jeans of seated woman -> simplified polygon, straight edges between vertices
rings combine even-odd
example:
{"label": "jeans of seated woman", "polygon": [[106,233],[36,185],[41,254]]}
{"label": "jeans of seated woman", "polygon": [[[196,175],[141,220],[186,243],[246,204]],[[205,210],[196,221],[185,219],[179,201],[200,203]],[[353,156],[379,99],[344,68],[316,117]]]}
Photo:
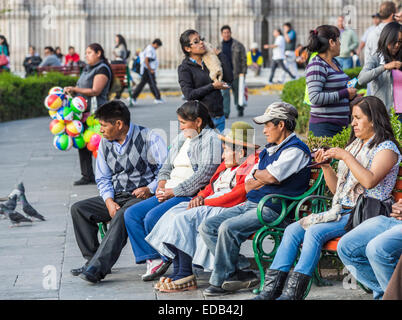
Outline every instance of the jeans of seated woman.
{"label": "jeans of seated woman", "polygon": [[144,238],[147,236],[163,214],[176,205],[184,201],[190,201],[191,197],[174,197],[163,202],[159,202],[155,195],[127,209],[124,215],[125,224],[135,257],[137,264],[142,263],[149,259],[160,259],[161,257],[159,253],[152,247],[148,243]]}
{"label": "jeans of seated woman", "polygon": [[396,219],[383,216],[378,216],[365,221],[342,237],[338,245],[338,254],[344,264],[357,280],[372,290],[374,299],[381,299],[402,253],[402,221]]}
{"label": "jeans of seated woman", "polygon": [[307,275],[312,276],[320,258],[322,246],[328,241],[335,238],[343,236],[346,232],[344,228],[348,220],[350,214],[344,214],[339,221],[320,223],[312,225],[305,230],[300,224],[299,222],[294,222],[286,228],[281,242],[270,269],[289,272],[297,257],[298,251],[301,244],[303,245],[299,259],[293,271]]}

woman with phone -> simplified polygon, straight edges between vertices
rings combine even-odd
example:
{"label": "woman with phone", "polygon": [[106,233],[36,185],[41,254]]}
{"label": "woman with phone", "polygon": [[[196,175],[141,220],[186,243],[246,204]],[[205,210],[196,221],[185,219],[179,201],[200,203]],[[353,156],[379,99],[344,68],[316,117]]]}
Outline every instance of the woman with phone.
{"label": "woman with phone", "polygon": [[225,120],[223,104],[223,99],[220,89],[230,89],[230,84],[233,80],[233,74],[229,62],[221,51],[215,50],[221,63],[223,71],[223,77],[222,81],[212,81],[210,77],[210,72],[203,61],[203,56],[207,51],[204,40],[196,30],[189,29],[182,33],[180,37],[180,42],[182,50],[186,57],[178,68],[179,83],[183,94],[186,100],[198,100],[204,103],[207,107],[211,117],[217,129],[222,132],[225,128]]}
{"label": "woman with phone", "polygon": [[[346,148],[332,148],[325,151],[321,149],[317,151],[315,157],[317,162],[321,163],[328,159],[335,159],[339,160],[337,172],[328,164],[321,164],[327,186],[334,195],[331,208],[327,211],[316,214],[311,214],[293,223],[286,227],[282,240],[271,266],[266,271],[264,288],[256,300],[301,300],[304,296],[309,283],[320,258],[320,253],[323,245],[329,240],[343,236],[346,232],[345,227],[349,219],[350,214],[360,195],[383,201],[390,197],[397,178],[401,156],[397,141],[393,133],[389,116],[382,101],[372,96],[359,97],[352,101],[352,129],[350,139]],[[294,270],[290,271],[296,261],[301,244],[303,244]]]}

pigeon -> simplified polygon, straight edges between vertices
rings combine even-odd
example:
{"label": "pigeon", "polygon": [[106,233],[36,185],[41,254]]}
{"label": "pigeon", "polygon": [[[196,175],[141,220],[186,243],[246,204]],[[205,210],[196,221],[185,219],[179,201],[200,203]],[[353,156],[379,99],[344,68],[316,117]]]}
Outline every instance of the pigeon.
{"label": "pigeon", "polygon": [[17,205],[17,197],[19,197],[15,194],[5,202],[1,204],[0,205],[0,213],[5,213],[3,212],[6,208],[7,209],[11,211],[14,211]]}
{"label": "pigeon", "polygon": [[35,218],[42,221],[45,221],[45,219],[42,215],[37,212],[37,210],[32,207],[27,200],[25,194],[22,194],[20,198],[22,203],[24,213],[25,213],[32,218]]}
{"label": "pigeon", "polygon": [[21,196],[21,195],[25,194],[25,188],[23,184],[23,182],[22,182],[18,184],[16,188],[12,190],[12,191],[8,197],[8,198],[12,198],[15,195],[17,195],[17,200],[19,200]]}
{"label": "pigeon", "polygon": [[32,220],[19,213],[15,211],[14,212],[10,212],[9,211],[8,216],[12,223],[11,227],[15,226],[19,226],[22,224],[20,223],[27,222],[32,223]]}

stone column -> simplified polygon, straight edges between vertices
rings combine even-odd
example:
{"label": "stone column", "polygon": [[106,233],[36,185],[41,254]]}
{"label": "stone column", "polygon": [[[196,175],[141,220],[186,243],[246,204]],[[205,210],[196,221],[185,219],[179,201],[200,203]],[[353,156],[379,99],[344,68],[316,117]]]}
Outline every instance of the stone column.
{"label": "stone column", "polygon": [[10,9],[10,11],[2,15],[0,19],[0,34],[3,34],[7,39],[10,49],[10,67],[12,71],[23,75],[23,68],[22,64],[28,49],[29,44],[28,43],[29,27],[28,23],[29,13],[24,6],[24,0],[9,0],[7,1],[2,1],[1,5],[2,9]]}

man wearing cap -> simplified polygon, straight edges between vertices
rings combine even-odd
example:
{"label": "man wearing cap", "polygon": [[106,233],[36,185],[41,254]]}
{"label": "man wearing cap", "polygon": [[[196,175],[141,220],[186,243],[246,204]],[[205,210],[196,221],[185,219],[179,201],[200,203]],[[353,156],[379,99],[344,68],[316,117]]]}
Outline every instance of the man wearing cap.
{"label": "man wearing cap", "polygon": [[381,22],[380,16],[379,13],[377,13],[372,15],[372,20],[373,24],[369,27],[366,30],[361,38],[361,41],[357,50],[356,49],[356,54],[359,56],[365,46],[368,38],[368,35],[372,33],[375,29]]}
{"label": "man wearing cap", "polygon": [[198,234],[197,229],[201,222],[207,218],[218,215],[226,208],[234,206],[246,200],[245,179],[258,160],[256,150],[260,147],[252,143],[254,139],[254,128],[246,122],[236,122],[232,124],[231,131],[225,136],[218,136],[224,143],[223,161],[212,177],[209,184],[202,190],[189,202],[184,202],[175,206],[165,213],[146,238],[147,242],[160,252],[160,254],[169,257],[173,260],[173,274],[163,278],[154,287],[164,292],[174,292],[195,289],[197,285],[192,270],[192,263],[201,266],[206,270],[213,268],[213,256]]}
{"label": "man wearing cap", "polygon": [[[297,196],[307,191],[310,175],[310,170],[307,166],[311,163],[310,149],[294,133],[298,113],[295,107],[287,103],[281,102],[275,102],[268,107],[263,115],[253,119],[256,124],[264,124],[263,132],[267,139],[268,144],[260,154],[258,162],[245,179],[246,201],[232,208],[226,209],[218,215],[207,219],[201,224],[198,230],[205,243],[214,256],[214,267],[209,281],[210,286],[204,290],[204,295],[215,296],[226,294],[244,288],[248,288],[258,283],[256,276],[242,270],[250,264],[244,257],[239,255],[241,244],[245,241],[262,226],[256,214],[258,203],[266,194],[280,194],[290,196]],[[281,210],[281,204],[267,202],[263,209],[263,217],[265,221],[271,222],[277,219]],[[289,223],[285,221],[278,226],[284,227]]]}
{"label": "man wearing cap", "polygon": [[247,53],[247,67],[254,71],[256,77],[259,75],[263,64],[263,58],[261,52],[258,48],[258,45],[255,41],[251,46],[249,51]]}

